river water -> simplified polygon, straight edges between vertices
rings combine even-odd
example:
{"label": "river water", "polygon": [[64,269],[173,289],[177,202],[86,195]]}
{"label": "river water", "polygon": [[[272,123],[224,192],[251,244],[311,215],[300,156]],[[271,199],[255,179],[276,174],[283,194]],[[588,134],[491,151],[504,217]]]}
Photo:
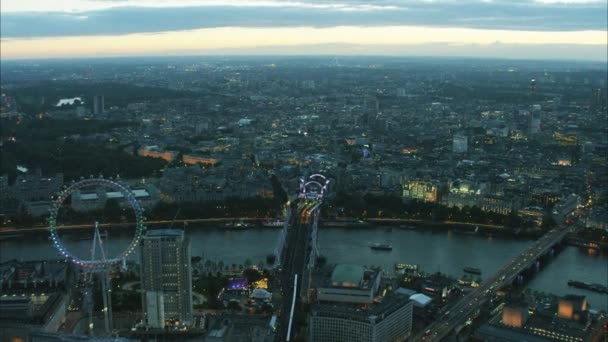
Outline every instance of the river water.
{"label": "river water", "polygon": [[[514,240],[476,235],[457,234],[451,231],[437,231],[407,230],[395,228],[378,227],[362,229],[322,228],[319,232],[319,246],[322,255],[326,256],[329,263],[347,263],[379,266],[391,272],[395,263],[419,264],[424,272],[440,271],[459,278],[463,273],[462,268],[468,266],[482,269],[482,278],[488,277],[497,269],[532,243],[532,240]],[[586,295],[592,308],[608,310],[608,295],[568,287],[567,283],[569,279],[608,285],[608,256],[590,253],[586,250],[568,246],[527,285],[532,289],[561,295],[572,293]],[[247,258],[255,264],[265,260],[266,256],[273,252],[279,233],[278,229],[229,230],[204,228],[200,229],[191,228],[187,231],[191,241],[192,256],[200,256],[229,264],[243,264]],[[57,257],[57,252],[47,237],[27,237],[0,241],[0,262],[11,259],[26,260],[37,260]],[[70,235],[62,238],[67,248],[79,256],[85,256],[91,248],[92,240],[79,240]],[[108,253],[111,256],[128,245],[131,238],[129,234],[112,233],[109,238]],[[387,243],[393,246],[393,251],[374,251],[369,248],[370,243]]]}

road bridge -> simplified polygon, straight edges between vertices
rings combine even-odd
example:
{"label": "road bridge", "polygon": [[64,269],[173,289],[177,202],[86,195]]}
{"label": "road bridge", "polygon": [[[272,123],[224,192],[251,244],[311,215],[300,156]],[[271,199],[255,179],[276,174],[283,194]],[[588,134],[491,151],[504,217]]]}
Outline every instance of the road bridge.
{"label": "road bridge", "polygon": [[569,231],[569,227],[565,226],[560,226],[548,232],[533,244],[521,253],[501,267],[493,276],[486,280],[478,287],[447,309],[443,315],[430,325],[420,334],[414,337],[411,341],[439,341],[446,337],[458,326],[464,323],[476,313],[484,303],[491,299],[496,291],[505,286],[521,281],[522,273],[528,269],[537,266],[540,258],[554,250],[554,247],[561,242]]}
{"label": "road bridge", "polygon": [[317,235],[319,212],[329,181],[323,176],[319,174],[313,174],[306,180],[302,179],[298,197],[286,211],[286,223],[279,236],[275,250],[275,267],[279,274],[281,286],[281,293],[283,299],[277,331],[277,341],[292,341],[298,330],[297,321],[293,319],[294,314],[298,309],[302,301],[306,296],[310,279],[310,271],[314,268],[318,254]]}

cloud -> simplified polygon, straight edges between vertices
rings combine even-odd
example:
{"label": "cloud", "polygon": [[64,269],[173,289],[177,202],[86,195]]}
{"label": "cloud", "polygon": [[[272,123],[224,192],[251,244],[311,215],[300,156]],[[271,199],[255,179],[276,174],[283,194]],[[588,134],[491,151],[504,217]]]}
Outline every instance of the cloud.
{"label": "cloud", "polygon": [[[600,30],[605,31],[607,26],[607,5],[606,1],[582,0],[410,0],[381,0],[303,1],[183,0],[164,1],[156,0],[128,0],[94,1],[74,0],[59,2],[29,0],[13,1],[7,7],[4,0],[0,26],[3,38],[98,35],[119,35],[135,33],[173,31],[220,27],[287,27],[310,26],[314,27],[411,25],[441,27],[457,27],[491,29],[557,31]],[[49,7],[55,3],[64,3],[62,8]]]}

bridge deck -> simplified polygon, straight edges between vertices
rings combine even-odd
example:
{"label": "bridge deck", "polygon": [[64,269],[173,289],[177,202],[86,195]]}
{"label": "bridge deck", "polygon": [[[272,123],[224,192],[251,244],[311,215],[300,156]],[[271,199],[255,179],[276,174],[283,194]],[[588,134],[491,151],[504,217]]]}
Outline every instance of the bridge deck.
{"label": "bridge deck", "polygon": [[549,251],[554,245],[563,240],[569,229],[563,226],[552,230],[547,233],[531,246],[503,266],[490,278],[485,281],[476,289],[464,297],[452,306],[443,317],[430,325],[420,334],[414,337],[411,341],[439,341],[444,338],[459,325],[463,323],[475,313],[486,301],[490,299],[494,292],[507,284],[511,284],[515,277],[528,268],[540,257]]}

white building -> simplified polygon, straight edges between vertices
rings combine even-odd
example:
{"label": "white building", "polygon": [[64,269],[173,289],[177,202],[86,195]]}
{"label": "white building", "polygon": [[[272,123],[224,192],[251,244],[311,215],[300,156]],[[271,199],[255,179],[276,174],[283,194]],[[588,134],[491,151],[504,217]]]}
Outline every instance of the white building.
{"label": "white building", "polygon": [[453,140],[453,152],[456,153],[466,153],[468,149],[468,141],[467,136],[461,133],[459,133],[454,135]]}
{"label": "white building", "polygon": [[[117,200],[120,206],[125,207],[129,206],[122,193],[118,191],[107,191],[103,188],[99,188],[87,192],[80,190],[74,191],[71,197],[71,206],[73,210],[80,212],[95,210],[100,210],[104,208],[108,200]],[[138,188],[132,190],[141,207],[145,209],[151,209],[160,201],[160,192],[153,184],[145,184]]]}

